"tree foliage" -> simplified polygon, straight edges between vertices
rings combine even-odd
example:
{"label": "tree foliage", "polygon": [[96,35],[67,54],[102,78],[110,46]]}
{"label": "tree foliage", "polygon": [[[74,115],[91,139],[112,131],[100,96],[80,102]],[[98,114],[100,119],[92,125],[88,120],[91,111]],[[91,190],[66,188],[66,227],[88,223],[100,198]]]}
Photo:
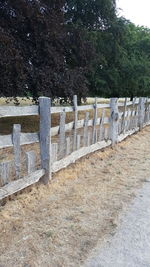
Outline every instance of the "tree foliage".
{"label": "tree foliage", "polygon": [[33,96],[43,93],[51,96],[55,94],[56,88],[60,91],[63,86],[62,81],[65,72],[64,59],[64,44],[63,40],[64,36],[64,32],[62,24],[63,22],[63,15],[60,9],[63,5],[62,1],[35,1],[20,0],[19,2],[16,0],[13,1],[9,0],[7,1],[1,1],[0,11],[0,15],[2,19],[0,23],[1,27],[1,39],[2,43],[1,48],[1,69],[2,75],[6,77],[4,80],[1,80],[2,88],[1,94],[12,95],[22,95],[31,92]]}
{"label": "tree foliage", "polygon": [[114,0],[38,0],[0,0],[0,38],[1,42],[0,49],[0,96],[32,96],[36,98],[40,95],[55,97],[59,96],[67,98],[74,94],[78,94],[79,98],[89,95],[105,96],[110,97],[149,95],[150,79],[150,29],[142,27],[138,27],[124,18],[117,18],[116,1]]}
{"label": "tree foliage", "polygon": [[150,29],[142,27],[138,27],[129,21],[123,18],[117,18],[113,23],[110,28],[102,32],[98,31],[94,33],[94,37],[97,54],[97,61],[93,69],[93,73],[90,75],[91,87],[91,92],[98,95],[103,96],[110,97],[117,96],[115,97],[127,96],[131,97],[136,96],[145,96],[150,94],[149,88],[150,86],[150,63],[149,59],[150,55]]}

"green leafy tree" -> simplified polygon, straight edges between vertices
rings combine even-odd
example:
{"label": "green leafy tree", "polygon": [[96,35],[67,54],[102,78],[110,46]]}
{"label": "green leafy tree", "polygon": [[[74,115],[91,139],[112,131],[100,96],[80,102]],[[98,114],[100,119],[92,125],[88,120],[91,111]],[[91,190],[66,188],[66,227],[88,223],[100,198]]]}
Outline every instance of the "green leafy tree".
{"label": "green leafy tree", "polygon": [[137,95],[138,96],[149,95],[149,77],[150,69],[149,67],[150,63],[149,59],[150,33],[149,29],[141,27],[136,27],[132,22],[128,21],[123,18],[118,18],[112,23],[111,27],[102,32],[97,31],[93,33],[95,45],[97,53],[97,60],[94,66],[92,76],[91,74],[89,78],[90,82],[90,90],[93,95],[97,95],[110,97],[114,96],[119,97],[124,96],[128,96],[132,98]]}

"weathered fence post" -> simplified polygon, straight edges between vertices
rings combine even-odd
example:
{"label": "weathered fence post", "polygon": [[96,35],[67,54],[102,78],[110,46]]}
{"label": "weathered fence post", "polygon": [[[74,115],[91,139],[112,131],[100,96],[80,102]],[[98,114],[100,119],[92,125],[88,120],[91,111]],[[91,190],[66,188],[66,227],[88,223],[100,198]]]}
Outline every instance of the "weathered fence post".
{"label": "weathered fence post", "polygon": [[139,130],[141,131],[143,127],[144,121],[144,117],[145,113],[144,115],[145,111],[145,98],[144,97],[140,97],[139,99],[138,110],[138,122]]}
{"label": "weathered fence post", "polygon": [[8,161],[0,163],[0,176],[1,176],[0,180],[0,184],[3,186],[8,183],[10,182],[11,170],[14,162],[12,161]]}
{"label": "weathered fence post", "polygon": [[70,153],[70,137],[67,137],[66,140],[66,155],[69,155]]}
{"label": "weathered fence post", "polygon": [[64,156],[65,148],[65,124],[66,114],[64,109],[62,113],[60,113],[60,121],[59,136],[59,156],[62,157]]}
{"label": "weathered fence post", "polygon": [[145,106],[145,112],[144,123],[147,124],[148,120],[148,97],[146,97]]}
{"label": "weathered fence post", "polygon": [[77,135],[77,150],[79,150],[80,149],[81,137],[80,135]]}
{"label": "weathered fence post", "polygon": [[148,123],[150,119],[150,104],[148,102]]}
{"label": "weathered fence post", "polygon": [[95,134],[95,143],[99,142],[98,141],[98,129],[96,127]]}
{"label": "weathered fence post", "polygon": [[104,128],[104,140],[108,140],[109,138],[109,128]]}
{"label": "weathered fence post", "polygon": [[77,95],[74,95],[73,97],[74,111],[74,127],[73,142],[73,151],[75,151],[77,147],[77,129],[78,115],[77,100]]}
{"label": "weathered fence post", "polygon": [[125,133],[125,120],[126,114],[127,100],[127,96],[125,99],[123,111],[122,121],[121,128],[121,132],[124,133]]}
{"label": "weathered fence post", "polygon": [[52,154],[51,152],[51,156],[52,160],[51,158],[51,163],[55,163],[53,162],[57,161],[58,151],[58,144],[57,143],[53,143],[51,146]]}
{"label": "weathered fence post", "polygon": [[83,140],[83,146],[87,146],[88,132],[88,126],[89,116],[89,112],[86,112],[84,123],[84,127]]}
{"label": "weathered fence post", "polygon": [[150,119],[150,107],[149,98],[148,100],[148,123]]}
{"label": "weathered fence post", "polygon": [[45,169],[45,174],[42,180],[44,184],[47,184],[49,180],[51,177],[51,99],[46,97],[40,97],[39,100],[39,104],[40,122],[40,147],[41,161],[41,165],[42,169]]}
{"label": "weathered fence post", "polygon": [[97,98],[95,98],[94,111],[93,127],[92,142],[93,145],[96,141],[96,131],[97,117]]}
{"label": "weathered fence post", "polygon": [[19,124],[14,124],[13,127],[13,132],[12,136],[13,148],[14,152],[15,164],[16,178],[19,179],[20,175],[20,171],[21,155],[20,139],[21,133],[21,125]]}
{"label": "weathered fence post", "polygon": [[135,119],[135,128],[139,127],[138,126],[138,104],[136,108]]}
{"label": "weathered fence post", "polygon": [[136,97],[135,97],[132,102],[132,106],[130,120],[130,126],[129,126],[131,130],[134,126],[134,117],[133,119],[134,115],[134,110],[136,101]]}
{"label": "weathered fence post", "polygon": [[26,158],[27,172],[29,174],[35,171],[35,165],[36,159],[35,152],[33,151],[28,151],[30,152],[26,152]]}
{"label": "weathered fence post", "polygon": [[103,140],[104,136],[104,123],[105,113],[105,109],[102,110],[102,115],[100,119],[99,131],[99,135],[98,140],[99,142]]}
{"label": "weathered fence post", "polygon": [[131,114],[131,110],[132,109],[128,108],[127,121],[127,131],[131,130],[130,129],[130,120]]}
{"label": "weathered fence post", "polygon": [[112,142],[112,146],[114,146],[118,141],[118,122],[119,118],[118,105],[118,99],[116,98],[111,98],[110,103],[110,138]]}
{"label": "weathered fence post", "polygon": [[91,144],[91,133],[89,129],[88,133],[87,146],[90,146]]}

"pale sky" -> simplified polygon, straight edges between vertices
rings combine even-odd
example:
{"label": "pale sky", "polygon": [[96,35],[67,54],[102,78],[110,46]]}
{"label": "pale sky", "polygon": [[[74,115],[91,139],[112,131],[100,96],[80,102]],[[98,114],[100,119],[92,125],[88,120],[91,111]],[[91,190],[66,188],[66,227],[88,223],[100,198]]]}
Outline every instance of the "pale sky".
{"label": "pale sky", "polygon": [[117,7],[122,9],[122,11],[118,11],[118,12],[120,16],[124,16],[127,20],[128,19],[137,25],[149,27],[150,29],[150,0],[117,0]]}

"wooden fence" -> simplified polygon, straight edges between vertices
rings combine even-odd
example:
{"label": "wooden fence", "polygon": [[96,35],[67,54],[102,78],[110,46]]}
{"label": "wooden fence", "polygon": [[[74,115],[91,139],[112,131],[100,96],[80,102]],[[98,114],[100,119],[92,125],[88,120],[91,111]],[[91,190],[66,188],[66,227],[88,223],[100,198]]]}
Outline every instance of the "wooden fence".
{"label": "wooden fence", "polygon": [[[13,147],[13,160],[5,161],[4,159],[0,164],[0,200],[25,188],[41,180],[45,185],[51,178],[51,174],[56,172],[74,162],[78,159],[88,154],[110,145],[114,146],[116,143],[120,142],[128,136],[141,129],[150,123],[150,99],[146,98],[133,99],[130,103],[126,98],[124,102],[119,102],[117,98],[112,98],[108,104],[99,104],[96,97],[95,100],[95,104],[79,106],[77,104],[77,96],[74,96],[73,101],[73,106],[61,107],[51,107],[51,99],[46,97],[39,97],[39,106],[27,106],[23,107],[7,106],[0,106],[0,117],[12,117],[36,115],[40,117],[39,133],[21,133],[21,125],[17,124],[13,125],[13,131],[11,135],[0,135],[0,149],[4,149],[9,147]],[[21,171],[22,158],[21,151],[21,146],[26,145],[33,144],[38,142],[40,146],[40,166],[36,171],[36,153],[33,151],[26,152],[26,175],[22,178]],[[60,121],[59,125],[55,127],[51,127],[51,117],[59,112],[60,116]],[[72,122],[66,123],[66,113],[73,114],[74,119]],[[11,176],[14,171],[15,173],[15,178],[12,182]],[[79,119],[79,113],[84,115],[84,119]],[[53,141],[55,136],[55,142]]]}

